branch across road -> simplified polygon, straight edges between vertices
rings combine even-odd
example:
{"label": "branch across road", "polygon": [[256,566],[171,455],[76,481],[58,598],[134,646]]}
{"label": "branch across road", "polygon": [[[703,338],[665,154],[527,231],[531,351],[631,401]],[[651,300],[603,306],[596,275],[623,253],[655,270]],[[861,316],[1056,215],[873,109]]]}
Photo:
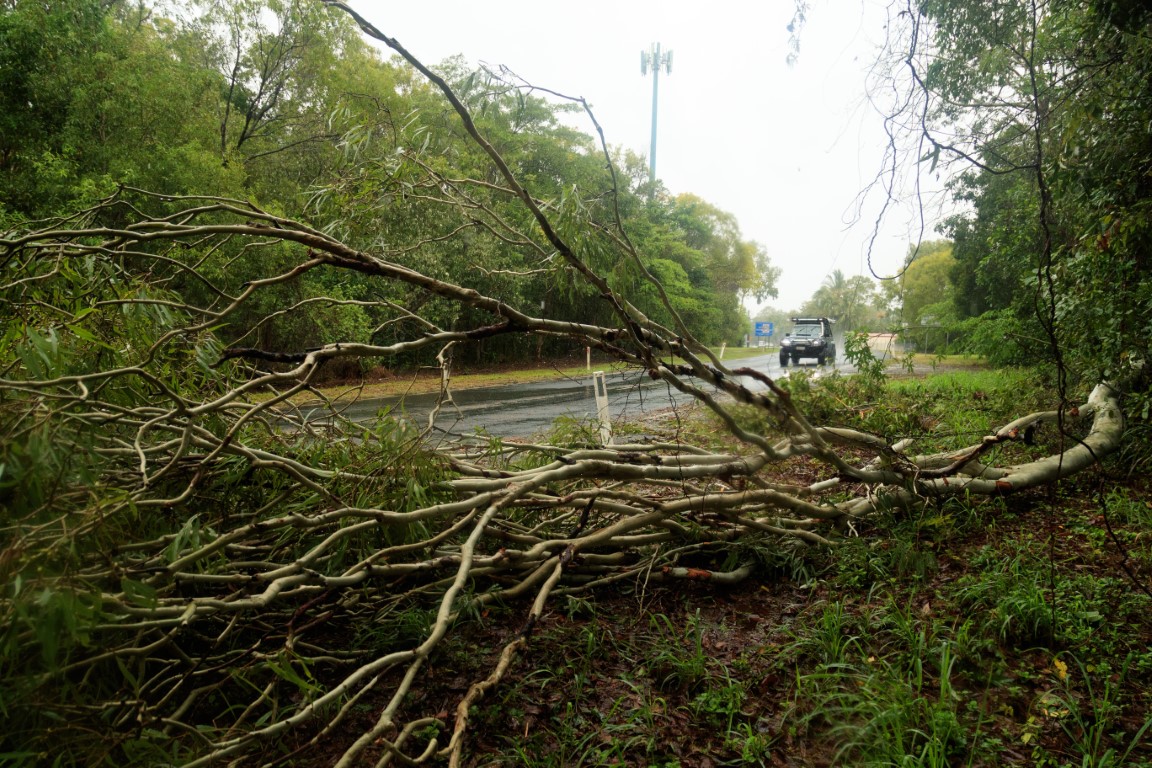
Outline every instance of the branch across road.
{"label": "branch across road", "polygon": [[[590,374],[586,377],[466,389],[452,392],[452,402],[442,404],[435,422],[436,429],[459,434],[473,434],[479,430],[503,437],[524,437],[546,433],[558,418],[565,417],[584,422],[595,420],[596,407],[592,378]],[[670,407],[689,404],[693,398],[659,381],[653,381],[638,371],[605,372],[612,422],[634,420]],[[386,411],[401,415],[421,426],[425,425],[439,398],[435,393],[399,397],[368,398],[355,402],[341,411],[344,416],[355,421],[370,421]],[[774,353],[742,359],[737,367],[752,367],[766,372],[773,377],[786,374],[788,370],[781,370]],[[308,414],[310,420],[318,421],[329,417],[328,410],[318,410]],[[793,366],[828,373],[834,366]],[[758,381],[746,380],[749,387],[760,388]],[[839,370],[851,370],[845,362],[834,367]]]}

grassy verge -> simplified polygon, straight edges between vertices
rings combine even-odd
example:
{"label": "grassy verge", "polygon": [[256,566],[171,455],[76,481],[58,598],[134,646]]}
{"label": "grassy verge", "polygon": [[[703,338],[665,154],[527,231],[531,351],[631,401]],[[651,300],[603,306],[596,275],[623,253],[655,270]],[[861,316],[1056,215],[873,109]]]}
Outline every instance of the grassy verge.
{"label": "grassy verge", "polygon": [[[591,369],[584,363],[574,365],[567,361],[545,363],[534,366],[525,365],[478,371],[467,371],[452,373],[452,385],[456,390],[565,379],[586,379],[595,370],[618,370],[621,366],[617,363],[593,362]],[[369,377],[362,381],[321,386],[316,390],[325,397],[332,399],[352,397],[380,398],[436,392],[441,384],[440,371],[428,368],[405,375]],[[728,363],[768,353],[768,349],[731,347],[724,350],[722,360]],[[303,394],[297,400],[313,399],[315,395]],[[719,356],[721,349],[715,348],[713,352]]]}

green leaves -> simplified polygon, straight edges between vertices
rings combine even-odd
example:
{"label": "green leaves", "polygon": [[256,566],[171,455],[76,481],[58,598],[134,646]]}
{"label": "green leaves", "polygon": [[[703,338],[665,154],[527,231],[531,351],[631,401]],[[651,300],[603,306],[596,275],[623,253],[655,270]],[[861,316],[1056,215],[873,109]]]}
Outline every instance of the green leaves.
{"label": "green leaves", "polygon": [[1146,97],[1152,44],[1101,4],[1058,4],[1038,9],[999,0],[933,0],[922,5],[925,18],[911,63],[924,73],[927,130],[934,146],[919,159],[935,169],[943,147],[971,168],[952,182],[953,195],[971,208],[948,224],[957,263],[951,274],[960,318],[983,316],[990,329],[976,333],[992,342],[1008,316],[1016,327],[1008,340],[1021,340],[1032,357],[1048,357],[1074,376],[1126,379],[1149,357],[1148,337],[1152,326],[1152,297],[1137,274],[1148,271],[1146,250],[1152,194],[1145,181],[1136,182],[1152,160],[1152,102]]}

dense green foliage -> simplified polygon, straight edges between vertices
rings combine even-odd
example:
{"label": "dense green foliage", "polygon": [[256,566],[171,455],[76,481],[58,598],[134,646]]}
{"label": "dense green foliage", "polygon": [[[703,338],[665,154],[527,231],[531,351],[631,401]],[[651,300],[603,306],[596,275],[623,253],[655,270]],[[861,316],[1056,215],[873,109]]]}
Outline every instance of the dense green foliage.
{"label": "dense green foliage", "polygon": [[[531,223],[500,183],[490,159],[479,152],[437,94],[404,62],[380,58],[346,16],[311,0],[204,2],[185,7],[183,20],[165,18],[143,5],[65,0],[49,4],[16,2],[0,12],[0,226],[77,210],[126,185],[169,194],[221,195],[254,201],[285,216],[311,215],[355,247],[376,251],[434,276],[500,294],[505,301],[549,316],[608,321],[602,301],[570,278],[543,237],[513,237],[460,211],[479,207],[513,228]],[[761,245],[745,240],[732,216],[689,194],[648,197],[640,158],[616,156],[610,169],[591,136],[574,129],[579,105],[551,103],[493,74],[450,59],[439,68],[477,118],[479,128],[592,264],[657,322],[676,325],[639,270],[643,267],[662,280],[672,307],[703,342],[736,341],[748,325],[742,298],[774,296],[777,272]],[[328,299],[256,326],[268,306],[238,313],[217,334],[269,350],[290,352],[335,341],[388,343],[389,329],[409,309],[447,327],[469,321],[454,310],[406,306],[406,296],[385,294],[369,280],[347,275],[336,285],[305,277],[270,295],[273,304],[288,305],[322,295]],[[476,362],[575,352],[562,346],[542,350],[534,342],[509,338],[475,344],[468,352]],[[210,276],[226,292],[256,276],[244,254],[235,254]],[[644,263],[618,260],[613,239],[618,219],[625,224]],[[203,286],[176,284],[180,294]]]}
{"label": "dense green foliage", "polygon": [[1152,215],[1152,88],[1149,84],[1149,63],[1152,59],[1152,13],[1141,3],[1048,1],[1030,5],[1000,0],[929,0],[911,5],[903,20],[917,48],[910,60],[922,98],[914,101],[931,163],[952,159],[952,168],[963,169],[952,190],[967,207],[946,228],[954,244],[950,286],[961,338],[997,359],[1056,364],[1075,376],[1125,378],[1148,361],[1152,336]]}

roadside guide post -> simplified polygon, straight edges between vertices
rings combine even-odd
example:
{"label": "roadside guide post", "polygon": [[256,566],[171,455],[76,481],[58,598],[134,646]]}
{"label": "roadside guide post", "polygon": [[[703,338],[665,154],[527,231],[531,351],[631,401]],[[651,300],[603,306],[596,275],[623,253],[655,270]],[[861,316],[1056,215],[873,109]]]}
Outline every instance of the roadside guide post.
{"label": "roadside guide post", "polygon": [[605,375],[603,371],[596,371],[593,375],[593,379],[601,443],[605,446],[609,445],[611,440],[611,428],[609,408]]}

